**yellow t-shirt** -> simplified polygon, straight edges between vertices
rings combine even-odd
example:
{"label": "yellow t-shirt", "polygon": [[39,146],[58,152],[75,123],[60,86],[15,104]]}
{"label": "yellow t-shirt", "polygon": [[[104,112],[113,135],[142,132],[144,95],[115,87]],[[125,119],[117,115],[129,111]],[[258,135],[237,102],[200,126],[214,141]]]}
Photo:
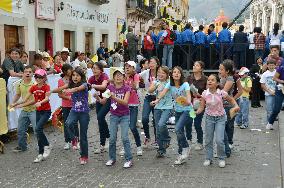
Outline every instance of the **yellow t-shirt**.
{"label": "yellow t-shirt", "polygon": [[[252,81],[250,77],[245,77],[247,78],[242,78],[240,81],[243,88],[251,88],[252,86]],[[247,99],[250,95],[250,93],[244,90],[243,91],[241,96],[243,97],[247,97]]]}
{"label": "yellow t-shirt", "polygon": [[[24,100],[28,94],[31,87],[34,83],[32,80],[29,84],[25,84],[24,81],[22,81],[17,85],[16,90],[16,94],[21,95],[22,100]],[[33,105],[28,105],[30,106],[23,107],[23,111],[28,112],[35,111],[36,109],[37,108]],[[30,100],[34,100],[33,94],[29,99]]]}

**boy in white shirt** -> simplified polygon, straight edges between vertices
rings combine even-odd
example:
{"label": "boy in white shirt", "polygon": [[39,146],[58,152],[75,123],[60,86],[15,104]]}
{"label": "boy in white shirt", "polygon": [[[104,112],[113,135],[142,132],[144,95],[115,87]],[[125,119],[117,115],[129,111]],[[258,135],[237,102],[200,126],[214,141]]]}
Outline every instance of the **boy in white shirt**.
{"label": "boy in white shirt", "polygon": [[[263,73],[260,80],[261,86],[261,87],[265,93],[265,99],[267,115],[267,121],[271,114],[272,113],[275,99],[275,91],[276,83],[273,79],[274,76],[276,72],[276,62],[273,60],[268,60],[267,63],[268,70]],[[266,129],[270,129],[270,127],[266,127]]]}

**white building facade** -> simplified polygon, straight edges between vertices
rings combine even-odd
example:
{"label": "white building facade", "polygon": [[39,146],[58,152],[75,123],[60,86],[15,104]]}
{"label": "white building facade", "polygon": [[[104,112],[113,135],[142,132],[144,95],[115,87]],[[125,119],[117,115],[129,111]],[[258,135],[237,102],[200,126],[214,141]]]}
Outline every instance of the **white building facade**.
{"label": "white building facade", "polygon": [[284,0],[254,0],[250,8],[250,30],[252,31],[254,27],[261,27],[264,34],[268,34],[273,28],[274,23],[279,23],[281,28],[279,29],[284,30]]}
{"label": "white building facade", "polygon": [[37,50],[49,50],[53,56],[56,51],[60,51],[64,47],[70,48],[73,52],[78,51],[82,51],[94,53],[99,46],[100,42],[104,42],[105,46],[113,49],[119,40],[118,25],[119,20],[126,20],[127,16],[125,0],[113,0],[111,1],[103,0],[21,0],[12,0],[13,4],[12,10],[5,10],[0,1],[0,42],[1,60],[2,62],[8,49],[19,43],[24,44],[24,50],[32,56]]}

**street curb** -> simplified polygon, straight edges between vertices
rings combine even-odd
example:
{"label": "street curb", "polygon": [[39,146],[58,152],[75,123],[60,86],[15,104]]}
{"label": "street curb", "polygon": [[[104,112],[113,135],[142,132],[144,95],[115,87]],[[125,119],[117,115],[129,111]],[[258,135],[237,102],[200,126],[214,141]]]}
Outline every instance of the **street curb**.
{"label": "street curb", "polygon": [[283,122],[284,122],[284,118],[283,114],[281,117],[281,110],[278,117],[279,117],[278,125],[279,129],[279,139],[280,153],[280,157],[281,173],[281,188],[284,188],[283,185],[284,187],[284,178],[283,180],[284,173],[283,175],[284,171],[284,125],[280,123]]}

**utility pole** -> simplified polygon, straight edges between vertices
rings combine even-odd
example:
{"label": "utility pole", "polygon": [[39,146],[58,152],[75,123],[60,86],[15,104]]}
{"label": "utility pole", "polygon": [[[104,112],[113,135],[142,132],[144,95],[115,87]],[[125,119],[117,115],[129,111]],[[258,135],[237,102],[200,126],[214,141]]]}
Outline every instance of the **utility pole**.
{"label": "utility pole", "polygon": [[233,22],[230,22],[228,29],[237,21],[246,10],[252,3],[254,0],[250,0],[245,6],[239,13],[232,21]]}

